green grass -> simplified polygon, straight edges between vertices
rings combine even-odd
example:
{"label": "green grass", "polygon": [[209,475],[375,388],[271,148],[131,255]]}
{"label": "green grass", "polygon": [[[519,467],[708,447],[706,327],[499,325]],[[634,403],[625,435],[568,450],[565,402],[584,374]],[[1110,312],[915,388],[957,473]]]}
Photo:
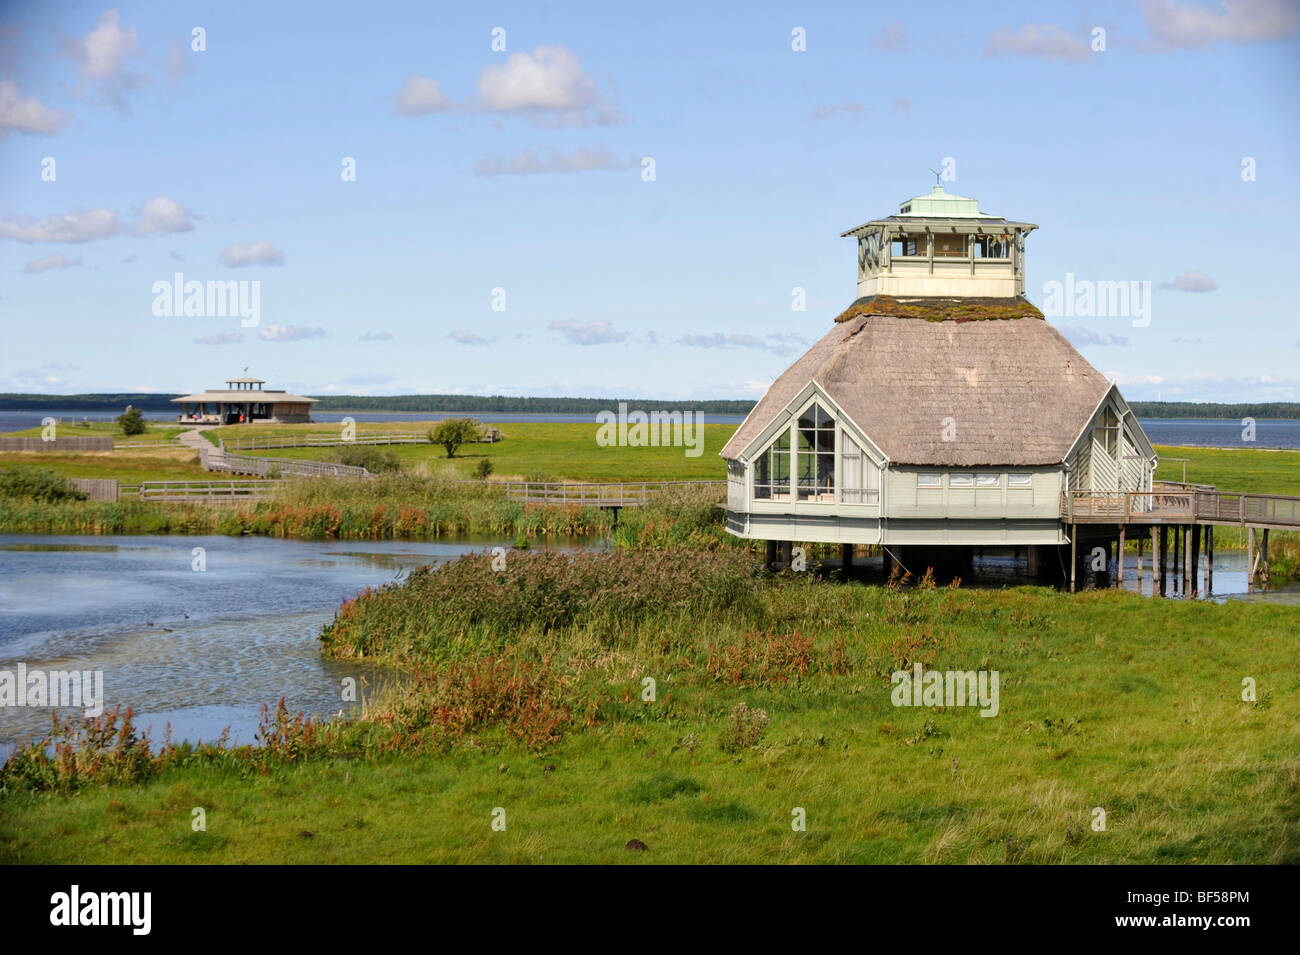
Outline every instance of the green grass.
{"label": "green grass", "polygon": [[1254,448],[1230,449],[1212,449],[1188,447],[1157,446],[1155,450],[1161,459],[1155,476],[1161,480],[1182,481],[1183,463],[1171,458],[1187,458],[1186,477],[1189,482],[1211,484],[1223,491],[1300,496],[1300,451],[1272,451]]}
{"label": "green grass", "polygon": [[[525,627],[500,646],[479,632],[412,600],[431,637],[421,666],[442,674],[454,662],[464,680],[429,682],[350,728],[335,752],[288,762],[180,766],[135,785],[88,786],[71,795],[10,789],[0,793],[0,862],[243,862],[1263,863],[1300,862],[1300,700],[1294,642],[1300,610],[1284,606],[1153,601],[1114,591],[1070,596],[1032,588],[997,592],[911,590],[758,579],[752,601],[680,616],[645,610],[617,622],[600,608],[549,631]],[[984,719],[972,708],[895,708],[887,674],[918,659],[936,669],[997,669],[1001,674],[1000,714]],[[507,719],[526,719],[538,697],[575,708],[555,741],[525,746],[507,731]],[[765,710],[770,722],[754,746],[725,746],[738,702]],[[492,690],[486,659],[522,677]],[[208,832],[190,832],[192,808],[206,809]],[[1258,681],[1258,702],[1240,700],[1243,677]],[[642,702],[642,679],[657,680],[657,702]],[[1094,806],[1107,811],[1106,831],[1090,828]],[[790,828],[795,808],[806,811],[807,832]],[[506,831],[490,827],[497,806],[506,811]],[[363,597],[348,628],[372,611]],[[648,844],[648,853],[624,851],[631,838]]]}
{"label": "green grass", "polygon": [[[541,476],[553,480],[598,481],[647,480],[726,480],[725,462],[717,455],[736,427],[729,424],[710,424],[703,426],[703,452],[697,457],[687,457],[683,447],[600,447],[596,442],[596,423],[536,423],[495,423],[505,438],[500,443],[464,445],[450,462],[442,448],[429,445],[395,445],[391,448],[408,467],[432,469],[437,472],[448,470],[460,477],[470,477],[474,466],[485,457],[493,461],[496,478]],[[203,432],[216,444],[219,438],[298,434],[338,434],[338,430],[319,424],[303,425],[249,425],[224,427]],[[316,460],[336,460],[338,448],[294,448],[247,452],[266,456]],[[424,434],[431,425],[427,422],[367,423],[358,423],[357,434],[404,431]]]}
{"label": "green grass", "polygon": [[[57,435],[63,437],[112,437],[117,442],[148,442],[172,440],[186,428],[149,421],[145,433],[137,435],[125,435],[117,423],[113,422],[62,423],[57,426]],[[43,427],[39,426],[5,434],[6,437],[41,437],[43,432]]]}
{"label": "green grass", "polygon": [[114,478],[124,484],[136,484],[142,481],[173,480],[205,481],[212,480],[241,480],[239,475],[216,475],[201,468],[197,451],[180,447],[96,452],[0,452],[0,468],[23,464],[50,468],[66,477],[87,478]]}

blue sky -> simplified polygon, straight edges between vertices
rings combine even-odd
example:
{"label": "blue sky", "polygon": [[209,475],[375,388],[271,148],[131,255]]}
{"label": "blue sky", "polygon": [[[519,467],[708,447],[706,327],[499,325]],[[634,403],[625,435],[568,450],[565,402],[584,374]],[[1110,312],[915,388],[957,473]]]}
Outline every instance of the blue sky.
{"label": "blue sky", "polygon": [[[1150,281],[1151,323],[1137,328],[1129,317],[1052,318],[1131,399],[1300,401],[1300,332],[1295,317],[1300,192],[1300,2],[1296,0],[1152,0],[1134,3],[750,4],[725,10],[667,2],[648,6],[355,4],[9,2],[0,9],[0,392],[185,391],[216,384],[246,368],[272,385],[317,394],[458,393],[754,399],[855,297],[855,247],[838,234],[929,190],[945,158],[956,175],[944,188],[979,199],[983,211],[1039,223],[1028,244],[1028,298],[1042,305],[1047,281]],[[260,282],[260,324],[244,328],[237,317],[156,316],[154,283],[184,280]],[[806,312],[792,309],[792,289],[806,289]],[[342,179],[345,157],[355,159],[355,182]]]}

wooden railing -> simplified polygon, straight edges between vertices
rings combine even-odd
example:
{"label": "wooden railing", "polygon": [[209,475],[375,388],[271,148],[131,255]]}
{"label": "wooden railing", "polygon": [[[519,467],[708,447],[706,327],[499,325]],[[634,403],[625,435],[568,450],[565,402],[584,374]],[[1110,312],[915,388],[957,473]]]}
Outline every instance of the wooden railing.
{"label": "wooden railing", "polygon": [[347,477],[368,478],[373,476],[365,468],[340,464],[291,459],[243,456],[204,447],[200,451],[201,463],[205,470],[254,475],[262,477],[277,476],[322,477]]}
{"label": "wooden railing", "polygon": [[282,482],[253,480],[243,481],[225,481],[197,482],[187,481],[148,481],[140,483],[138,493],[141,500],[153,502],[175,502],[194,501],[206,503],[214,503],[238,501],[252,501],[272,493]]}
{"label": "wooden railing", "polygon": [[[290,435],[246,436],[220,439],[222,449],[236,451],[278,449],[304,447],[332,447],[354,445],[431,444],[427,433],[408,432],[360,433],[346,440],[336,433],[318,433]],[[501,433],[495,429],[490,429],[474,443],[494,443],[501,440]]]}
{"label": "wooden railing", "polygon": [[549,482],[506,482],[502,483],[507,499],[536,503],[604,507],[643,506],[653,495],[669,488],[690,487],[709,487],[718,489],[720,500],[725,491],[726,481],[663,481],[655,482],[569,483]]}
{"label": "wooden railing", "polygon": [[1188,491],[1164,490],[1103,494],[1081,491],[1067,493],[1063,501],[1062,514],[1064,521],[1072,523],[1203,523],[1290,527],[1300,528],[1300,497],[1226,492],[1189,486]]}

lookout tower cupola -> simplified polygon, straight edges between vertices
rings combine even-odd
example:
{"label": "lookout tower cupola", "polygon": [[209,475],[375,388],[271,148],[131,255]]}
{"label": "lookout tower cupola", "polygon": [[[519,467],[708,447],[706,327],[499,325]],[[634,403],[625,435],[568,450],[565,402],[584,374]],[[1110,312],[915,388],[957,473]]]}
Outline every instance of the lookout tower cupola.
{"label": "lookout tower cupola", "polygon": [[903,201],[896,213],[847,231],[841,235],[858,239],[857,297],[880,295],[906,297],[1015,298],[1025,292],[1025,237],[1038,226],[980,212],[977,200],[950,194],[937,184],[930,194]]}

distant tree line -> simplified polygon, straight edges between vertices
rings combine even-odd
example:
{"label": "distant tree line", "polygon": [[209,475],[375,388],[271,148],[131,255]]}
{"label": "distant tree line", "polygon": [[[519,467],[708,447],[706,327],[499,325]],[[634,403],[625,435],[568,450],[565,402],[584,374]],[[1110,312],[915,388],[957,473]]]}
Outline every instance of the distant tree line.
{"label": "distant tree line", "polygon": [[1210,418],[1239,420],[1246,417],[1258,419],[1300,419],[1300,403],[1288,402],[1256,403],[1144,402],[1136,401],[1129,403],[1137,418]]}

